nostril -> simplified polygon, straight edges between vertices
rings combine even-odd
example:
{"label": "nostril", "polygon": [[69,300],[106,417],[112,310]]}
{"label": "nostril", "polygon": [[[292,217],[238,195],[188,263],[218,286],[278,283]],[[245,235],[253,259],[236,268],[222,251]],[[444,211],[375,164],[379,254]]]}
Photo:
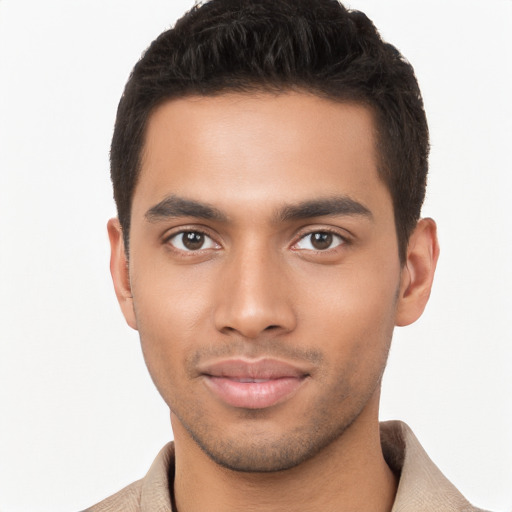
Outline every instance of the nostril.
{"label": "nostril", "polygon": [[277,325],[271,325],[269,326],[268,326],[263,330],[267,331],[279,329],[279,326]]}

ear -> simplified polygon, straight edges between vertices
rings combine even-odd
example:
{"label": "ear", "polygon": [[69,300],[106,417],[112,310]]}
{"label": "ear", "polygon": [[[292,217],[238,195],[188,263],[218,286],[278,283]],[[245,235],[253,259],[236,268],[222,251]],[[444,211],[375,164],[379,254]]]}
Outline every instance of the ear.
{"label": "ear", "polygon": [[131,289],[128,262],[125,249],[122,229],[118,218],[113,218],[108,221],[107,227],[111,248],[110,269],[117,298],[123,314],[129,326],[137,330],[136,319],[133,304],[133,299]]}
{"label": "ear", "polygon": [[395,322],[396,326],[403,326],[411,324],[419,318],[423,312],[429,298],[439,253],[439,247],[437,237],[437,230],[435,222],[431,218],[420,219],[410,237],[407,249],[406,260],[403,266]]}

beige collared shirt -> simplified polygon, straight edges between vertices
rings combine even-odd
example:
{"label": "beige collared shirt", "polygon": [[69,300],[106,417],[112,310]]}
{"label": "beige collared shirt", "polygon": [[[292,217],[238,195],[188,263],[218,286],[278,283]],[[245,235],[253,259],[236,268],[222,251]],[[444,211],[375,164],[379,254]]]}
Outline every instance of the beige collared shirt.
{"label": "beige collared shirt", "polygon": [[[428,456],[411,430],[406,424],[398,421],[381,422],[381,437],[384,456],[388,464],[400,477],[399,484],[392,512],[477,512],[482,510],[471,505],[446,478]],[[169,443],[161,450],[145,477],[83,512],[173,512],[171,496],[174,462],[174,443]]]}

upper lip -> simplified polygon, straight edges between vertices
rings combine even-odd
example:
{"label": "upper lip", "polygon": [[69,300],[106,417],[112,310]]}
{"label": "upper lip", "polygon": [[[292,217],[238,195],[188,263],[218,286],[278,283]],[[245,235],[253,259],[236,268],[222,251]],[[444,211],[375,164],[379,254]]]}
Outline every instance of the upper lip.
{"label": "upper lip", "polygon": [[198,369],[200,374],[213,377],[221,377],[231,379],[247,379],[270,380],[284,378],[304,378],[310,374],[306,369],[284,361],[274,359],[266,358],[255,360],[248,360],[237,358],[211,362],[199,365]]}

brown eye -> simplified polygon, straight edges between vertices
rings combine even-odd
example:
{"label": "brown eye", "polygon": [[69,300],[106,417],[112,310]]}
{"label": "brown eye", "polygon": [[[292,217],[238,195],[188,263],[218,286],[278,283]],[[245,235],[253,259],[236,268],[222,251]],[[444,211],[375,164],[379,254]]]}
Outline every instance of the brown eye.
{"label": "brown eye", "polygon": [[183,244],[187,249],[192,250],[198,250],[203,246],[204,242],[204,234],[200,233],[192,232],[182,233],[182,238]]}
{"label": "brown eye", "polygon": [[326,231],[318,231],[316,232],[312,232],[304,236],[295,244],[294,248],[301,250],[306,250],[323,251],[334,248],[345,243],[345,240],[339,235]]}
{"label": "brown eye", "polygon": [[330,233],[323,233],[313,233],[311,236],[311,243],[314,248],[318,250],[323,250],[327,249],[332,245],[333,239],[333,235]]}
{"label": "brown eye", "polygon": [[217,248],[217,244],[208,236],[206,234],[199,231],[183,231],[176,234],[169,239],[169,243],[175,248],[186,252]]}

